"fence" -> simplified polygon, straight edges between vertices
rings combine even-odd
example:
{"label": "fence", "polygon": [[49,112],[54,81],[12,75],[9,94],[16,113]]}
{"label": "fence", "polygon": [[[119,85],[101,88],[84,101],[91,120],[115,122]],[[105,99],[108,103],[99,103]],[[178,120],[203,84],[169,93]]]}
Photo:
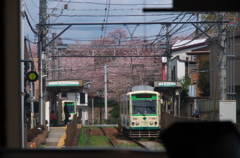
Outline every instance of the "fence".
{"label": "fence", "polygon": [[[219,119],[218,115],[219,117],[219,100],[216,100],[215,104],[215,108],[214,105],[214,100],[201,100],[197,101],[197,106],[202,118],[209,119],[213,119],[214,116],[214,120],[218,120]],[[215,115],[214,113],[215,111]]]}
{"label": "fence", "polygon": [[66,134],[65,144],[63,145],[68,146],[72,146],[73,144],[74,138],[77,131],[77,120],[76,113],[73,117],[73,120],[67,125]]}
{"label": "fence", "polygon": [[178,116],[170,115],[169,113],[163,112],[161,116],[161,128],[163,129],[167,128],[173,124],[173,123],[178,122],[210,122],[213,120],[208,119],[196,118],[190,117],[186,117]]}
{"label": "fence", "polygon": [[[198,102],[197,100],[197,105],[199,109],[200,112],[213,112],[214,108],[214,100],[199,100]],[[219,110],[219,100],[216,100],[216,103],[215,110]]]}

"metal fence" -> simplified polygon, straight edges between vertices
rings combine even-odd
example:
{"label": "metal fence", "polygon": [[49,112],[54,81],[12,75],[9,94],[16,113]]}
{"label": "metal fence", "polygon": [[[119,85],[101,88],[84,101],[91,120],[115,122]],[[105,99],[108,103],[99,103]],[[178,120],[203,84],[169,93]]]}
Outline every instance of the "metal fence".
{"label": "metal fence", "polygon": [[[213,112],[214,110],[214,100],[199,100],[198,102],[197,100],[197,105],[200,112]],[[219,109],[219,100],[216,100],[215,107],[215,111],[218,111]]]}

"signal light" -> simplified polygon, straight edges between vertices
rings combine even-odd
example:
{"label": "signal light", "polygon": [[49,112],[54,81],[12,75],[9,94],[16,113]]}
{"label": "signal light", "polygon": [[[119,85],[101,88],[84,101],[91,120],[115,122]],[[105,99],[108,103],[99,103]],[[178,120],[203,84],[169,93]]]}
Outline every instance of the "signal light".
{"label": "signal light", "polygon": [[26,76],[28,81],[32,82],[36,82],[34,81],[38,80],[38,76],[37,72],[33,71],[29,71]]}

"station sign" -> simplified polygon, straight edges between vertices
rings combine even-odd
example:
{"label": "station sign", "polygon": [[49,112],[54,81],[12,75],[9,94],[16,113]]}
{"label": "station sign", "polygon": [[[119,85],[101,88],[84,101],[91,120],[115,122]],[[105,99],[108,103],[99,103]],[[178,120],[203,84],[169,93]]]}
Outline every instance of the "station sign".
{"label": "station sign", "polygon": [[176,87],[176,82],[161,82],[157,85],[160,87]]}
{"label": "station sign", "polygon": [[67,81],[48,81],[47,84],[48,87],[59,87],[74,86],[82,86],[82,84],[81,80],[69,81],[65,80]]}

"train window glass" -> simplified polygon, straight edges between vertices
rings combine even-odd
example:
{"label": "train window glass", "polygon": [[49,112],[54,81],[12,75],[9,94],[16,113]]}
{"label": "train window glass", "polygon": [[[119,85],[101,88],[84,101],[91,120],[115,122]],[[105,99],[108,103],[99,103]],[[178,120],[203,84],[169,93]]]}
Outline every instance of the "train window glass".
{"label": "train window glass", "polygon": [[133,114],[138,114],[142,115],[151,114],[156,114],[156,100],[133,100],[132,102]]}
{"label": "train window glass", "polygon": [[65,102],[65,106],[66,104],[69,112],[70,113],[75,113],[74,102]]}

